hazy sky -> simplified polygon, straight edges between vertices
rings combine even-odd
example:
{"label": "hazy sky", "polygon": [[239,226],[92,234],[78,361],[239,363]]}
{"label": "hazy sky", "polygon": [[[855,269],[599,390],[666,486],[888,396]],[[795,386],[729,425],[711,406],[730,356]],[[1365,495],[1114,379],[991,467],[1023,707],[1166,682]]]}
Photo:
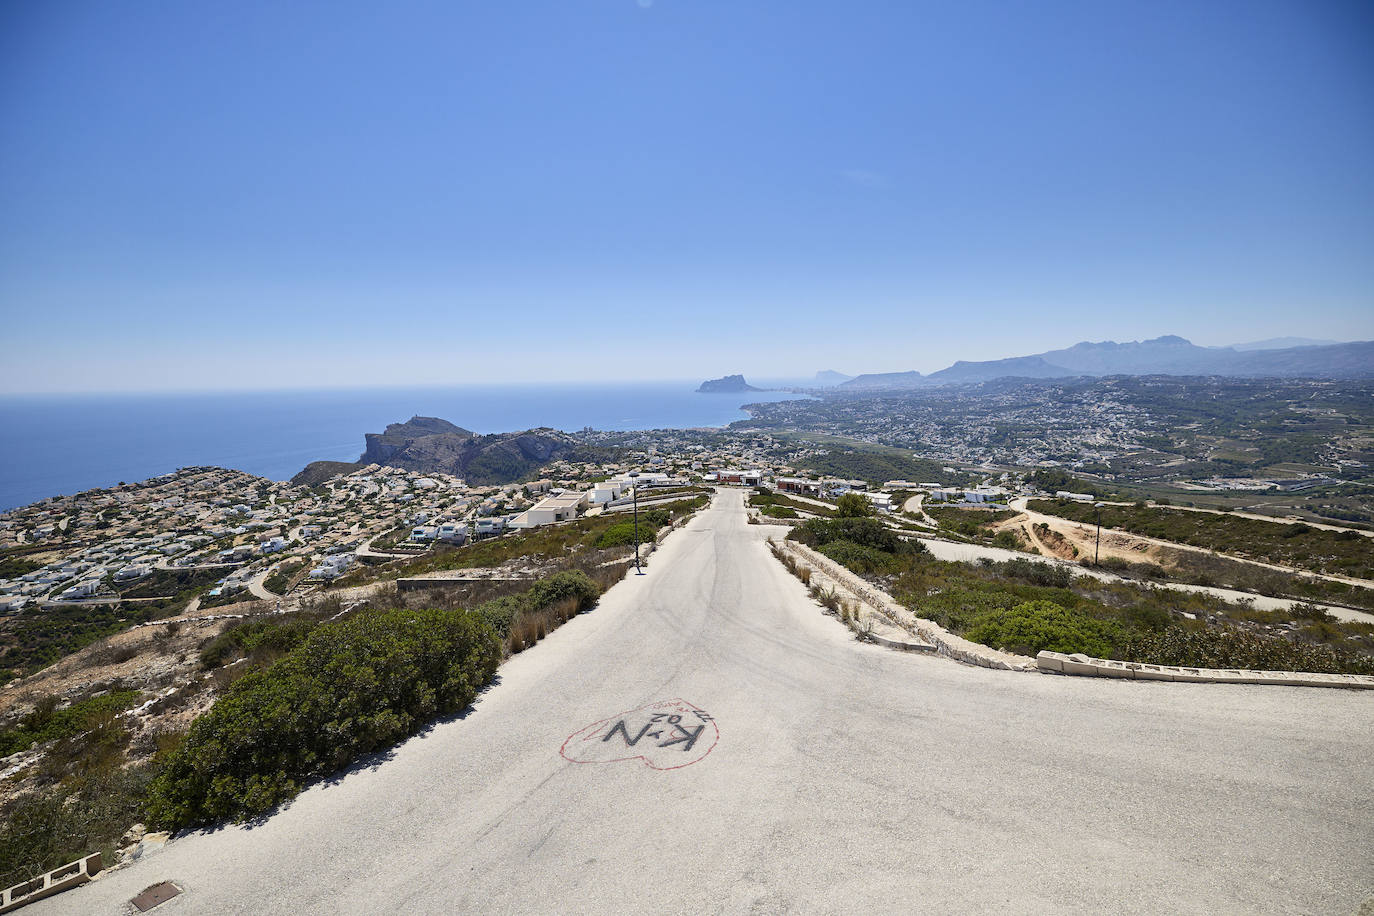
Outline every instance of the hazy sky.
{"label": "hazy sky", "polygon": [[943,368],[952,361],[1026,354],[1079,341],[1180,334],[1204,345],[1288,336],[1374,339],[1374,3],[1303,0],[983,3],[625,0],[268,3],[74,2],[5,3],[0,10],[0,391],[234,387],[797,374]]}

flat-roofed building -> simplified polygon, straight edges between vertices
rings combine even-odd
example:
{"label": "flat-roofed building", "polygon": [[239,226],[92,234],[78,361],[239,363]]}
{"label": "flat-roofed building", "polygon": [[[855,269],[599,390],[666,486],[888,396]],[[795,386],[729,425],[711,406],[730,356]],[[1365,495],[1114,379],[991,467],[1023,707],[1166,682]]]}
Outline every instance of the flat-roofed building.
{"label": "flat-roofed building", "polygon": [[569,520],[577,517],[578,512],[587,502],[588,494],[584,492],[568,492],[545,497],[529,509],[527,513],[528,524],[532,527]]}

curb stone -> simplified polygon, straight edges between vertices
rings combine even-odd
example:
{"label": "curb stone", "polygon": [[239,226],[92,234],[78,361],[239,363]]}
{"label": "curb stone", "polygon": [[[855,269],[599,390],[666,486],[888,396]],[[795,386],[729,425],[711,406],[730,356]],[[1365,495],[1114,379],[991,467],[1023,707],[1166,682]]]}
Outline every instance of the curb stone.
{"label": "curb stone", "polygon": [[1035,660],[1035,667],[1042,672],[1073,675],[1176,682],[1230,684],[1266,684],[1288,686],[1327,687],[1361,689],[1374,689],[1374,676],[1283,671],[1264,671],[1244,669],[1212,669],[1187,666],[1168,666],[1094,658],[1079,653],[1069,654],[1041,651]]}

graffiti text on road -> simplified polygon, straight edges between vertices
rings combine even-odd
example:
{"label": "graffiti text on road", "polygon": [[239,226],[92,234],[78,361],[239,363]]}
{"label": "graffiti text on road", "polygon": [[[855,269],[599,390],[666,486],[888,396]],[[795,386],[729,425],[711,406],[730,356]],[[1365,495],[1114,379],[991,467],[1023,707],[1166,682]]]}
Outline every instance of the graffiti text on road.
{"label": "graffiti text on road", "polygon": [[568,760],[581,763],[641,760],[649,767],[660,770],[678,769],[698,762],[710,753],[718,740],[719,732],[714,719],[703,710],[680,698],[649,704],[594,723],[571,736],[564,742],[560,752]]}

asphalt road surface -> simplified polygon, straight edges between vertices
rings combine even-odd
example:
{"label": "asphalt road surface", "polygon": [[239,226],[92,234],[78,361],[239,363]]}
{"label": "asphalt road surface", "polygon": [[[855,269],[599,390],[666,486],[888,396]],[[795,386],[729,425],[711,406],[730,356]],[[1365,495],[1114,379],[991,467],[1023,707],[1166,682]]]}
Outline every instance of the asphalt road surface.
{"label": "asphalt road surface", "polygon": [[766,550],[764,538],[782,529],[745,525],[741,493],[728,492],[665,543],[642,578],[631,576],[586,613],[503,667],[499,681],[465,717],[437,725],[380,761],[310,790],[262,824],[182,837],[130,867],[24,912],[119,913],[140,889],[173,879],[185,890],[156,913],[783,913],[1354,913],[1374,891],[1374,695],[1355,691],[1114,681],[990,671],[859,643],[817,607]]}

